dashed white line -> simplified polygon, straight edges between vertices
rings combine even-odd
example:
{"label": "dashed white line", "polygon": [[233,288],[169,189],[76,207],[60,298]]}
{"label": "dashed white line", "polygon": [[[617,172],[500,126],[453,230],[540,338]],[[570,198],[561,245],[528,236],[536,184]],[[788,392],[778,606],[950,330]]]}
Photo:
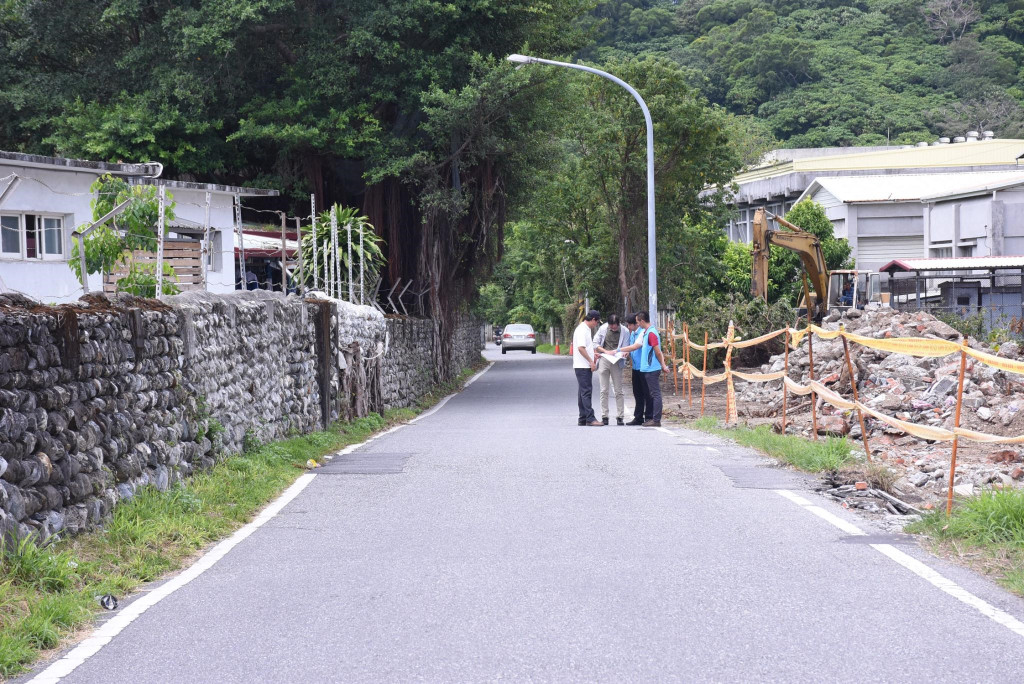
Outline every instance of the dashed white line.
{"label": "dashed white line", "polygon": [[[888,544],[870,544],[871,547],[930,583],[944,592],[977,610],[982,614],[1024,638],[1024,623],[969,592],[920,561]],[[863,530],[790,491],[784,490],[774,490],[778,494],[827,521],[848,534],[855,535],[866,535]]]}
{"label": "dashed white line", "polygon": [[720,453],[720,452],[717,448],[713,447],[706,447],[706,450],[712,453]]}
{"label": "dashed white line", "polygon": [[672,431],[667,428],[662,427],[658,427],[654,429],[670,435],[674,436],[676,435]]}

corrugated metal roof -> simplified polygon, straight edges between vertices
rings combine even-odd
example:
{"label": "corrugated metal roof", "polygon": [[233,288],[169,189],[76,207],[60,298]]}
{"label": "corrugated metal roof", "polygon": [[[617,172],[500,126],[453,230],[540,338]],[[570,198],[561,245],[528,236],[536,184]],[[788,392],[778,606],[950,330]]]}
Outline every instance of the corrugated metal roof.
{"label": "corrugated metal roof", "polygon": [[909,259],[902,259],[894,260],[879,269],[879,271],[928,271],[981,270],[1017,268],[1024,268],[1024,256],[991,256],[987,257],[931,258]]}
{"label": "corrugated metal roof", "polygon": [[903,174],[825,177],[817,177],[797,201],[812,197],[822,189],[844,203],[874,203],[917,202],[936,195],[943,197],[975,189],[996,186],[1003,188],[1015,185],[1024,185],[1024,167],[1020,172],[1012,171],[933,174]]}
{"label": "corrugated metal roof", "polygon": [[1024,154],[1024,139],[995,139],[990,140],[891,150],[877,150],[845,155],[828,155],[799,158],[783,161],[774,160],[767,164],[749,170],[736,176],[733,182],[742,183],[797,172],[864,171],[864,170],[946,168],[981,166],[997,166],[1016,165],[1018,157]]}

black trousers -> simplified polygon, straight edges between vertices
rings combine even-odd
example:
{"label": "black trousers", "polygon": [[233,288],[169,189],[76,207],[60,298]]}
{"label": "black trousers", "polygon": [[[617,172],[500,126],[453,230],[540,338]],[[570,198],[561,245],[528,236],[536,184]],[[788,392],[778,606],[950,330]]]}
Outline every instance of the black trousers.
{"label": "black trousers", "polygon": [[651,413],[649,419],[660,423],[662,416],[662,409],[663,405],[660,384],[661,371],[650,372],[644,373]]}
{"label": "black trousers", "polygon": [[589,424],[596,421],[595,413],[593,409],[592,390],[592,386],[593,372],[588,368],[574,368],[578,385],[578,395],[579,421]]}
{"label": "black trousers", "polygon": [[645,374],[636,369],[633,369],[631,378],[633,395],[635,403],[634,416],[635,421],[645,422],[652,419],[652,412],[653,406],[650,401],[647,389]]}

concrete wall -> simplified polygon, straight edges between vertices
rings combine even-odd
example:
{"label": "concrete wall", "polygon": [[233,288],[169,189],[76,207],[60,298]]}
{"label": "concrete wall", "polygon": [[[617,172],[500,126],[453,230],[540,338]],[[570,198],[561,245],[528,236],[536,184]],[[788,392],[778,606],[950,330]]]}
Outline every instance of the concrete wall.
{"label": "concrete wall", "polygon": [[[264,441],[319,429],[327,420],[345,419],[393,407],[411,405],[429,391],[438,374],[433,344],[433,320],[385,319],[377,310],[336,301],[310,300],[260,290],[223,296],[193,292],[159,301],[93,296],[88,304],[53,308],[27,305],[0,295],[0,537],[77,532],[102,522],[116,504],[148,484],[163,490],[197,469],[211,466],[223,453],[240,451],[247,438]],[[482,325],[465,318],[455,330],[454,362],[458,368],[474,362],[483,346]]]}

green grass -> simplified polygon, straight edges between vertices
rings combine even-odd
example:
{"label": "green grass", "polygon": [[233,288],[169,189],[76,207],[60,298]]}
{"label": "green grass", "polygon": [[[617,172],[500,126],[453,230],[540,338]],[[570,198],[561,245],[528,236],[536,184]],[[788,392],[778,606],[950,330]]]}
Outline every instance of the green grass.
{"label": "green grass", "polygon": [[110,593],[122,599],[142,585],[189,564],[200,551],[242,526],[303,473],[307,462],[364,440],[376,432],[409,419],[458,388],[482,363],[435,389],[418,402],[417,409],[398,409],[335,425],[330,429],[254,447],[249,453],[227,457],[209,470],[200,472],[164,493],[149,488],[117,506],[104,529],[70,538],[42,548],[27,538],[16,549],[0,554],[0,680],[21,673],[46,650],[56,648],[77,629],[87,625],[100,609],[96,597]]}
{"label": "green grass", "polygon": [[818,441],[812,441],[796,436],[775,434],[766,424],[754,428],[740,427],[728,428],[721,425],[715,417],[706,416],[695,421],[691,424],[693,428],[732,439],[740,445],[753,448],[786,462],[802,470],[815,473],[824,471],[837,470],[853,460],[850,444],[845,439],[831,437]]}
{"label": "green grass", "polygon": [[[547,344],[538,344],[537,349],[538,353],[553,354],[555,353],[555,345]],[[560,354],[563,356],[569,356],[569,345],[563,344],[560,347]]]}
{"label": "green grass", "polygon": [[993,577],[1011,591],[1024,596],[1024,491],[1012,489],[986,491],[957,501],[950,516],[946,516],[944,510],[929,514],[921,520],[907,527],[907,531],[927,535],[934,540],[939,550]]}

